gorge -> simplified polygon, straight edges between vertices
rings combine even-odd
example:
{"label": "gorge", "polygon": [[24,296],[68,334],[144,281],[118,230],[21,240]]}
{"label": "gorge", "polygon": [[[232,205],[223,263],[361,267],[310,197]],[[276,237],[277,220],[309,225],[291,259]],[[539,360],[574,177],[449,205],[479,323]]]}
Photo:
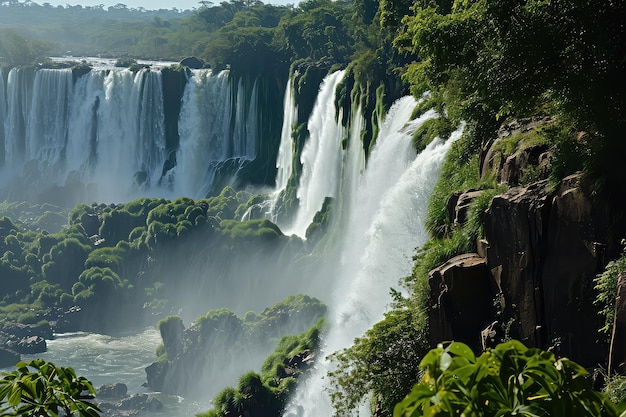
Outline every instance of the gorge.
{"label": "gorge", "polygon": [[[167,398],[163,416],[203,412],[202,417],[353,415],[382,417],[442,408],[457,416],[471,400],[478,410],[542,410],[551,415],[618,416],[622,409],[626,338],[623,296],[626,275],[623,154],[625,150],[624,5],[616,2],[476,1],[389,2],[312,0],[286,7],[241,2],[205,3],[191,16],[126,25],[156,60],[43,59],[44,45],[0,30],[0,90],[0,357],[8,366],[17,360],[13,349],[30,358],[46,355],[92,363],[71,349],[86,339],[95,350],[97,374],[71,363],[99,384],[109,371],[129,375],[129,393]],[[511,358],[522,358],[504,372],[471,373],[505,388],[498,390],[472,379],[466,390],[432,382],[465,383],[470,369],[480,369],[488,356],[497,368]],[[128,373],[110,355],[128,342],[141,344]],[[200,55],[175,64],[160,60],[167,51],[182,50]],[[29,59],[19,66],[11,48],[21,42]],[[442,395],[466,395],[449,407],[440,401]],[[120,44],[123,31],[105,39],[111,46]],[[175,408],[199,398],[198,408]],[[542,366],[517,369],[528,361]],[[571,412],[552,412],[563,405]]]}

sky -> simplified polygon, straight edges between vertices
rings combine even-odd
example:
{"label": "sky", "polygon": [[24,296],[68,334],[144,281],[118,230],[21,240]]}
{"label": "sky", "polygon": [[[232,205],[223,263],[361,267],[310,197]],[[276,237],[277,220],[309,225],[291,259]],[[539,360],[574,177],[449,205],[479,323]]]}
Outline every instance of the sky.
{"label": "sky", "polygon": [[[187,9],[198,8],[200,5],[198,0],[33,0],[35,3],[42,4],[46,2],[54,6],[61,5],[65,6],[66,4],[73,5],[93,6],[101,4],[104,4],[105,8],[120,3],[127,5],[130,8],[135,8],[142,7],[146,9],[170,9],[174,7],[178,9]],[[262,2],[267,3],[278,4],[295,3],[295,1],[268,0]],[[219,4],[222,0],[213,0],[213,4]]]}

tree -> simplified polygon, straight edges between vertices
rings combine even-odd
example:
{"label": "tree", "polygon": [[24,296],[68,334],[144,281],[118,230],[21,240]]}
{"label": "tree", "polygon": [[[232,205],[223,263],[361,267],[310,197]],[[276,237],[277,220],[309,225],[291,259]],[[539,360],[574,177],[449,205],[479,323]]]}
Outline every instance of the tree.
{"label": "tree", "polygon": [[[450,8],[448,0],[422,0],[413,6],[415,14],[402,20],[406,28],[396,40],[396,45],[416,59],[405,74],[417,96],[427,90],[446,97],[447,110],[459,107],[458,117],[482,127],[485,139],[491,139],[501,121],[509,117],[525,117],[545,110],[549,104],[551,114],[561,114],[570,117],[573,129],[588,132],[594,140],[594,158],[589,165],[593,178],[602,178],[607,184],[607,188],[616,194],[625,188],[624,173],[619,167],[619,157],[626,149],[626,143],[622,138],[626,123],[626,68],[624,62],[626,55],[626,5],[622,2],[599,0],[584,0],[568,2],[533,0],[456,0]],[[383,15],[393,13],[396,2],[382,2]]]}
{"label": "tree", "polygon": [[47,57],[51,47],[45,42],[31,39],[27,39],[15,31],[10,29],[2,29],[0,32],[0,62],[4,61],[12,66],[16,66],[30,64]]}
{"label": "tree", "polygon": [[3,377],[0,381],[0,415],[5,416],[22,416],[55,417],[59,415],[81,417],[98,417],[100,410],[94,401],[95,391],[90,381],[83,377],[77,377],[72,368],[58,367],[51,363],[38,359],[28,362],[18,362],[16,371],[2,373]]}

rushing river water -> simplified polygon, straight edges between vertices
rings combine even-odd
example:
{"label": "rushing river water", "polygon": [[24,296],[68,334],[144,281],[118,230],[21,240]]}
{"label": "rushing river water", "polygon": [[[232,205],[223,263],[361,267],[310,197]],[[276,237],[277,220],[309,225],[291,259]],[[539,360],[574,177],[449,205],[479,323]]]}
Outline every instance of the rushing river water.
{"label": "rushing river water", "polygon": [[[127,385],[129,394],[149,392],[143,385],[146,381],[145,368],[154,361],[156,348],[162,341],[156,328],[150,328],[136,333],[111,336],[89,333],[70,333],[57,335],[55,339],[47,341],[48,351],[44,353],[33,355],[22,355],[22,360],[26,361],[39,358],[52,362],[58,366],[72,367],[78,375],[88,378],[93,384],[96,389],[104,384],[109,384],[121,382]],[[158,412],[151,412],[149,415],[175,417],[188,417],[207,411],[210,407],[209,398],[193,401],[176,396],[157,393],[157,397],[164,405],[163,409]]]}

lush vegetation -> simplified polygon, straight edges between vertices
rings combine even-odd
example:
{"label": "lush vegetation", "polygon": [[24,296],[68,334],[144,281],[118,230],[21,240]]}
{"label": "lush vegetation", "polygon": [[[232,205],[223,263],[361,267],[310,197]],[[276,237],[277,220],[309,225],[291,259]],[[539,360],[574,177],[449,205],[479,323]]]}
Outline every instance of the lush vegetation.
{"label": "lush vegetation", "polygon": [[98,417],[100,410],[94,401],[95,391],[90,381],[83,377],[78,377],[72,368],[58,367],[51,363],[38,359],[27,362],[19,362],[16,366],[17,370],[10,372],[3,372],[0,381],[0,414],[7,416],[28,416],[55,417],[61,415],[70,417]]}
{"label": "lush vegetation", "polygon": [[[260,314],[250,311],[240,318],[232,310],[225,308],[212,310],[197,318],[187,330],[179,316],[171,316],[159,322],[158,327],[164,343],[157,350],[158,359],[148,369],[148,383],[154,390],[185,395],[205,395],[209,392],[218,392],[213,385],[215,376],[224,374],[224,369],[228,369],[228,375],[222,375],[227,380],[234,372],[241,373],[262,363],[258,358],[268,356],[276,346],[277,341],[283,338],[264,366],[262,382],[273,395],[286,395],[287,386],[294,385],[287,382],[282,383],[280,379],[286,377],[287,360],[317,341],[322,322],[315,324],[325,316],[326,308],[319,300],[299,294],[286,299],[266,309]],[[306,331],[313,326],[312,330],[298,338],[284,336]]]}
{"label": "lush vegetation", "polygon": [[242,375],[236,388],[229,387],[220,392],[214,399],[214,408],[201,416],[212,417],[235,415],[273,416],[282,415],[288,396],[293,390],[298,379],[305,375],[311,364],[310,360],[315,356],[315,352],[320,344],[323,328],[323,320],[321,319],[311,329],[298,335],[291,335],[283,337],[278,344],[275,350],[265,361],[259,374],[252,371]]}
{"label": "lush vegetation", "polygon": [[457,342],[437,347],[425,355],[420,364],[424,373],[419,384],[415,385],[410,394],[395,407],[394,416],[400,417],[419,416],[497,416],[512,415],[535,416],[545,415],[554,416],[616,416],[620,415],[615,405],[611,403],[605,395],[592,389],[585,369],[576,363],[565,358],[556,358],[553,353],[526,347],[518,341],[509,341],[486,351],[477,357],[467,345]]}
{"label": "lush vegetation", "polygon": [[[55,311],[64,311],[73,305],[81,306],[81,322],[97,328],[119,320],[127,321],[127,312],[119,308],[121,299],[139,321],[153,314],[165,314],[186,298],[176,291],[181,283],[167,275],[179,267],[166,260],[176,251],[185,252],[185,259],[191,260],[195,252],[204,262],[213,260],[227,269],[233,254],[257,253],[260,257],[275,252],[296,253],[303,247],[295,240],[286,238],[275,225],[266,220],[235,221],[255,200],[251,194],[226,187],[220,195],[199,201],[183,198],[173,200],[142,198],[120,205],[79,205],[71,210],[62,228],[57,230],[62,214],[50,211],[53,207],[3,203],[5,213],[10,214],[23,209],[16,223],[8,217],[0,218],[0,247],[3,255],[0,261],[0,292],[5,322],[26,320],[24,314],[30,310],[31,322],[54,318]],[[251,275],[249,285],[264,285],[260,274],[257,282]],[[195,281],[194,274],[203,273],[199,270],[187,278]],[[203,297],[201,290],[196,296]]]}

